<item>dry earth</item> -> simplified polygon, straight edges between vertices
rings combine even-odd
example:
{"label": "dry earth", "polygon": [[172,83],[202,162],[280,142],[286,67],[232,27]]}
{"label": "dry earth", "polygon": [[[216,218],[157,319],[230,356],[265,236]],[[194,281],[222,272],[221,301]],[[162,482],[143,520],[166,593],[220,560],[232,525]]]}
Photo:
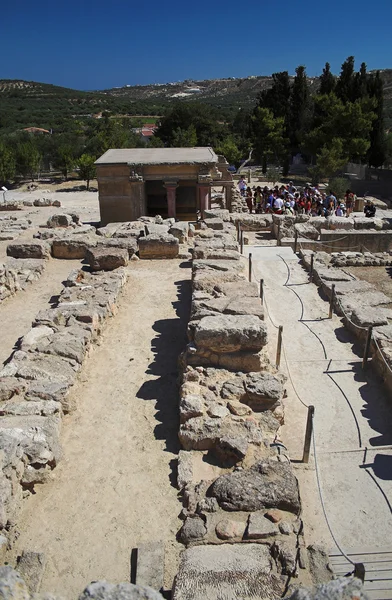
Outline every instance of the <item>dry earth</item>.
{"label": "dry earth", "polygon": [[177,359],[185,344],[190,295],[190,265],[176,261],[146,261],[131,264],[129,280],[121,297],[118,313],[106,328],[100,343],[91,353],[72,392],[77,401],[78,410],[64,419],[62,442],[64,453],[63,460],[54,472],[52,481],[39,488],[36,494],[27,500],[18,525],[20,536],[15,547],[15,555],[25,548],[44,551],[49,559],[42,589],[64,595],[65,589],[69,598],[76,597],[89,580],[106,579],[114,582],[129,581],[131,549],[144,542],[161,540],[168,541],[166,548],[166,586],[170,588],[176,568],[179,549],[174,539],[181,524],[177,517],[180,507],[174,485],[176,456],[178,450]]}

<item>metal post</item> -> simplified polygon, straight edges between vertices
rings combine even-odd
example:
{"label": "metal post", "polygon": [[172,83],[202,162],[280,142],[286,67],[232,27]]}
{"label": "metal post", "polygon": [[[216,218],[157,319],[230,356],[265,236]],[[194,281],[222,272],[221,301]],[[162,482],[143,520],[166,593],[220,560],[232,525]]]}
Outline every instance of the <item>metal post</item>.
{"label": "metal post", "polygon": [[308,464],[309,460],[311,441],[313,430],[314,405],[310,405],[308,408],[307,422],[306,427],[304,446],[302,462]]}
{"label": "metal post", "polygon": [[240,228],[241,230],[240,224],[241,223],[237,222],[237,240],[239,243],[240,237]]}
{"label": "metal post", "polygon": [[250,283],[252,280],[252,253],[249,253],[248,273],[248,278]]}
{"label": "metal post", "polygon": [[335,296],[335,284],[332,284],[331,293],[330,303],[329,312],[329,318],[332,319],[333,311]]}
{"label": "metal post", "polygon": [[365,370],[367,366],[368,357],[369,355],[370,347],[372,336],[372,332],[373,326],[369,326],[368,328],[367,335],[364,352],[362,364],[362,368]]}
{"label": "metal post", "polygon": [[264,294],[264,290],[263,288],[264,284],[264,280],[262,279],[260,279],[260,294],[261,304],[263,304]]}
{"label": "metal post", "polygon": [[310,283],[314,282],[313,281],[313,277],[314,261],[314,253],[312,253],[311,256],[310,273]]}
{"label": "metal post", "polygon": [[282,339],[283,330],[283,326],[279,326],[278,337],[277,347],[276,358],[276,368],[279,368],[280,364],[281,357]]}
{"label": "metal post", "polygon": [[241,227],[240,234],[240,251],[242,255],[243,253],[243,231]]}
{"label": "metal post", "polygon": [[298,233],[299,232],[295,231],[295,235],[294,248],[294,253],[297,253],[297,247]]}

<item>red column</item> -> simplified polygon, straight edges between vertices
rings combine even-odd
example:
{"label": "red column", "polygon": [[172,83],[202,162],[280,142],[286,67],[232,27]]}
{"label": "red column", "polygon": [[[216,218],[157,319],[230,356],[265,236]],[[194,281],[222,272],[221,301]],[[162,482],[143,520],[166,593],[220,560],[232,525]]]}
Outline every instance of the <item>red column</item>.
{"label": "red column", "polygon": [[171,217],[176,218],[176,192],[177,184],[165,184],[165,185],[167,192],[168,217],[171,218]]}
{"label": "red column", "polygon": [[204,185],[199,185],[199,191],[200,207],[201,217],[204,218],[204,211],[209,209],[210,205],[210,186]]}

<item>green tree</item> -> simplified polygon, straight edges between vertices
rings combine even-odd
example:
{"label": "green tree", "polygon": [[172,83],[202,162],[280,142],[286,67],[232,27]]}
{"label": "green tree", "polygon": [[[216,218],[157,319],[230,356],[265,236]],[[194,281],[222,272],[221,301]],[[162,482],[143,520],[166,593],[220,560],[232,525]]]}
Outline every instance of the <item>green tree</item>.
{"label": "green tree", "polygon": [[374,110],[376,117],[373,122],[372,129],[370,133],[370,146],[368,151],[367,160],[369,165],[377,168],[383,165],[387,157],[386,138],[384,122],[384,100],[383,83],[379,72],[377,70],[376,74],[371,76],[368,81],[367,90],[375,105]]}
{"label": "green tree", "polygon": [[286,124],[289,116],[289,109],[291,89],[289,76],[287,71],[283,72],[279,72],[272,75],[272,87],[267,90],[263,90],[259,96],[258,106],[261,108],[266,108],[270,110],[275,117],[280,117],[284,119]]}
{"label": "green tree", "polygon": [[336,87],[335,91],[338,98],[345,102],[352,102],[356,100],[356,80],[354,68],[355,63],[354,56],[349,56],[342,65],[340,75],[337,81]]}
{"label": "green tree", "polygon": [[149,147],[154,148],[162,148],[164,147],[164,143],[163,142],[158,136],[154,135],[150,138],[149,145]]}
{"label": "green tree", "polygon": [[20,142],[17,146],[16,153],[16,169],[18,174],[24,177],[30,176],[32,181],[39,170],[41,158],[40,153],[31,140]]}
{"label": "green tree", "polygon": [[237,144],[233,136],[228,136],[219,146],[215,147],[216,153],[224,156],[230,164],[238,166],[240,162],[242,157],[242,153]]}
{"label": "green tree", "polygon": [[327,61],[322,74],[319,78],[320,86],[319,90],[319,94],[329,94],[335,90],[336,80],[335,76],[331,73],[330,69],[330,65]]}
{"label": "green tree", "polygon": [[269,159],[273,158],[276,163],[282,162],[287,154],[288,144],[289,140],[285,136],[285,122],[283,117],[275,118],[271,111],[265,108],[256,107],[251,119],[252,131],[252,139],[255,157],[259,161],[265,164]]}
{"label": "green tree", "polygon": [[311,119],[310,108],[309,89],[306,74],[305,66],[300,66],[296,68],[296,75],[291,90],[289,113],[289,130],[291,149],[292,153],[298,151],[303,141],[304,136],[309,128]]}
{"label": "green tree", "polygon": [[316,157],[316,166],[309,168],[313,183],[318,183],[321,179],[328,178],[342,168],[346,162],[346,158],[343,149],[343,143],[341,139],[337,138],[332,140],[330,146],[323,146],[320,150]]}
{"label": "green tree", "polygon": [[164,142],[166,146],[173,147],[178,145],[179,136],[178,129],[187,131],[191,125],[195,128],[197,138],[195,145],[206,146],[217,146],[227,134],[227,126],[219,122],[219,116],[215,109],[210,106],[196,103],[178,103],[163,118],[155,134]]}
{"label": "green tree", "polygon": [[195,126],[192,124],[185,129],[179,127],[173,132],[172,139],[172,147],[192,147],[197,146],[197,135]]}
{"label": "green tree", "polygon": [[71,170],[75,167],[76,160],[73,148],[69,145],[61,145],[57,150],[57,151],[54,163],[55,167],[59,169],[66,180],[68,179],[68,175]]}
{"label": "green tree", "polygon": [[13,179],[15,175],[16,171],[16,164],[15,155],[11,148],[7,147],[4,143],[0,141],[0,182],[4,183]]}
{"label": "green tree", "polygon": [[78,159],[77,164],[79,168],[79,175],[81,179],[86,181],[86,187],[88,191],[89,189],[90,180],[94,178],[95,174],[95,158],[91,155],[85,153]]}

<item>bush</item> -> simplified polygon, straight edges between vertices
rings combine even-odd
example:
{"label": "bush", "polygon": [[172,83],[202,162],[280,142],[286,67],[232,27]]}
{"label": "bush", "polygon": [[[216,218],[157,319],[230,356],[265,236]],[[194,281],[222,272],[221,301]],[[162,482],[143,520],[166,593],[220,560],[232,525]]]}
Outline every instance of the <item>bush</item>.
{"label": "bush", "polygon": [[343,200],[346,192],[346,190],[350,188],[350,184],[349,180],[343,177],[334,177],[329,182],[328,189],[334,192],[335,195],[338,200]]}

